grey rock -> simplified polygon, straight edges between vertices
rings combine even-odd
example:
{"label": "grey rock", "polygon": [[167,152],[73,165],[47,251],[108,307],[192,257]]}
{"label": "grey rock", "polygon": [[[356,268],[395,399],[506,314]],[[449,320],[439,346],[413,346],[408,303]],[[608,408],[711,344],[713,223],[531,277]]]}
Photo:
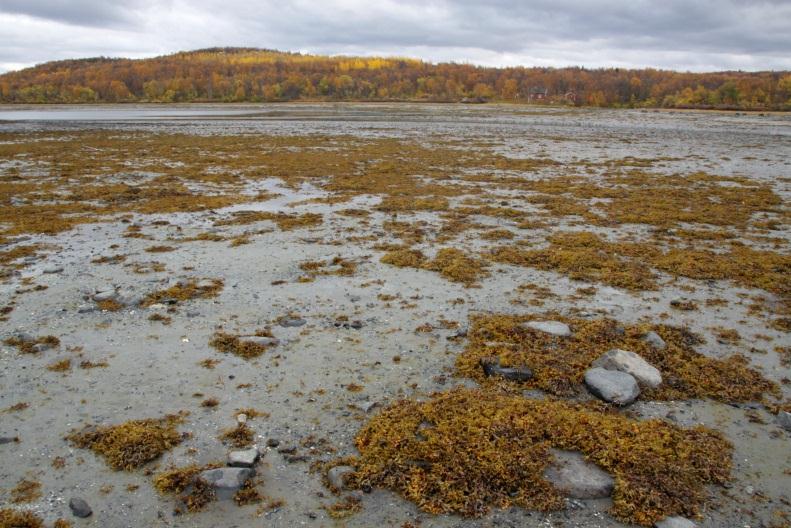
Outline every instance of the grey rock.
{"label": "grey rock", "polygon": [[214,489],[218,499],[223,500],[231,499],[235,493],[242,487],[247,480],[251,478],[254,474],[253,470],[249,468],[229,467],[206,470],[202,472],[199,477],[211,485]]}
{"label": "grey rock", "polygon": [[557,321],[530,321],[522,324],[524,327],[561,337],[567,337],[571,335],[571,329],[567,324]]}
{"label": "grey rock", "polygon": [[776,418],[776,422],[782,427],[788,431],[791,431],[791,413],[784,411],[780,411]]}
{"label": "grey rock", "polygon": [[93,299],[94,301],[99,302],[113,300],[117,297],[117,292],[113,289],[104,291],[94,294]]}
{"label": "grey rock", "polygon": [[545,472],[545,478],[569,497],[576,499],[592,499],[608,497],[612,492],[614,485],[614,479],[607,473],[594,464],[586,461],[582,454],[576,452],[553,450],[554,460]]}
{"label": "grey rock", "polygon": [[485,358],[481,360],[481,366],[483,369],[486,376],[498,376],[510,381],[526,381],[532,378],[533,374],[529,368],[525,367],[504,367],[499,364],[499,358]]}
{"label": "grey rock", "polygon": [[232,467],[252,467],[258,459],[259,453],[257,448],[251,448],[251,449],[232,451],[228,454],[228,465]]}
{"label": "grey rock", "polygon": [[78,306],[77,311],[79,313],[89,313],[95,311],[96,307],[94,305],[88,304],[82,304]]}
{"label": "grey rock", "polygon": [[615,370],[608,370],[596,367],[586,371],[584,377],[584,381],[590,392],[602,400],[620,405],[627,405],[633,402],[640,394],[640,390],[637,382],[634,377],[627,373]]}
{"label": "grey rock", "polygon": [[696,528],[696,524],[693,522],[683,517],[677,516],[669,517],[655,523],[655,528]]}
{"label": "grey rock", "polygon": [[16,442],[18,441],[18,437],[14,437],[0,436],[0,445]]}
{"label": "grey rock", "polygon": [[341,466],[336,466],[330,469],[327,474],[328,480],[332,486],[338,490],[344,489],[345,485],[345,479],[349,474],[354,473],[355,469],[350,466],[343,465]]}
{"label": "grey rock", "polygon": [[241,342],[245,342],[254,343],[258,345],[265,346],[277,346],[280,342],[277,338],[261,336],[240,336],[239,339]]}
{"label": "grey rock", "polygon": [[51,349],[52,347],[50,344],[46,343],[37,343],[32,347],[35,353],[41,353]]}
{"label": "grey rock", "polygon": [[300,327],[306,324],[306,320],[301,318],[295,317],[296,318],[287,317],[279,321],[280,326],[285,327]]}
{"label": "grey rock", "polygon": [[80,518],[84,518],[88,517],[92,515],[92,510],[86,501],[80,498],[76,497],[70,499],[69,503],[69,507],[74,515]]}
{"label": "grey rock", "polygon": [[200,315],[200,312],[199,312],[195,310],[189,310],[191,311],[187,311],[186,315],[188,318],[192,318],[196,317]]}
{"label": "grey rock", "polygon": [[615,370],[627,373],[633,376],[641,386],[652,388],[658,387],[662,382],[662,377],[660,371],[654,367],[637,354],[633,352],[619,349],[612,349],[593,362],[591,366],[603,368],[609,370]]}
{"label": "grey rock", "polygon": [[142,298],[143,297],[130,290],[126,289],[118,292],[117,298],[116,300],[121,304],[128,307],[138,306],[142,302]]}
{"label": "grey rock", "polygon": [[666,344],[664,340],[654,331],[650,331],[644,335],[642,339],[651,346],[656,349],[661,350],[666,349]]}
{"label": "grey rock", "polygon": [[51,265],[46,267],[41,271],[46,274],[53,274],[60,273],[62,272],[64,268],[62,266],[58,265]]}

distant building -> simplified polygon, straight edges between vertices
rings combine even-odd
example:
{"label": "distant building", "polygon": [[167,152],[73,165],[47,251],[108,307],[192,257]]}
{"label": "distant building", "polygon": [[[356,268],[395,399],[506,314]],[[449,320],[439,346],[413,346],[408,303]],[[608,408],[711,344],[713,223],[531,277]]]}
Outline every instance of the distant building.
{"label": "distant building", "polygon": [[577,93],[574,91],[569,91],[565,93],[564,98],[567,102],[574,103],[576,103],[577,99]]}
{"label": "distant building", "polygon": [[548,95],[548,90],[544,87],[535,86],[529,89],[528,99],[530,102],[535,101],[543,101],[547,99]]}

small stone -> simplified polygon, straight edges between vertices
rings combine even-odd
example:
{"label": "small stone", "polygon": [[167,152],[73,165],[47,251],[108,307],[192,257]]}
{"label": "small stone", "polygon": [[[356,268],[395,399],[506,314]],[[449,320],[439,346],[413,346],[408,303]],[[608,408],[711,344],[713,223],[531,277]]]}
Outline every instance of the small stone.
{"label": "small stone", "polygon": [[228,465],[232,467],[252,467],[258,459],[259,453],[257,448],[253,448],[249,449],[229,452],[228,459]]}
{"label": "small stone", "polygon": [[243,413],[241,413],[237,415],[237,422],[240,424],[244,424],[247,422],[248,418],[247,414]]}
{"label": "small stone", "polygon": [[650,388],[657,388],[662,382],[662,377],[660,371],[654,367],[637,354],[633,352],[619,349],[612,349],[593,362],[592,366],[606,369],[619,371],[627,373],[633,376],[638,382],[642,386]]}
{"label": "small stone", "polygon": [[791,413],[784,411],[780,411],[777,416],[776,421],[781,427],[788,431],[791,431]]}
{"label": "small stone", "polygon": [[0,436],[0,445],[11,443],[19,441],[18,437],[12,437]]}
{"label": "small stone", "polygon": [[608,497],[612,492],[614,485],[614,480],[610,475],[594,464],[585,460],[582,454],[576,452],[553,450],[554,460],[545,472],[545,478],[572,499],[594,499]]}
{"label": "small stone", "polygon": [[328,480],[333,488],[340,490],[344,489],[345,485],[345,479],[349,474],[354,473],[355,469],[350,466],[343,465],[341,466],[336,466],[330,469],[327,474]]}
{"label": "small stone", "polygon": [[35,337],[28,333],[23,331],[16,331],[10,336],[14,339],[18,340],[22,342],[33,342],[36,340]]}
{"label": "small stone", "polygon": [[148,309],[152,311],[163,311],[167,310],[167,306],[163,304],[159,303],[155,303],[148,306]]}
{"label": "small stone", "polygon": [[504,367],[499,364],[499,358],[485,358],[481,360],[481,365],[484,371],[487,376],[498,376],[510,381],[526,381],[532,378],[533,374],[529,368],[525,367]]}
{"label": "small stone", "polygon": [[86,518],[92,515],[92,510],[86,501],[80,498],[70,498],[69,506],[74,516],[81,518]]}
{"label": "small stone", "polygon": [[77,312],[81,314],[85,313],[89,313],[95,311],[96,307],[94,305],[88,304],[82,304],[77,307]]}
{"label": "small stone", "polygon": [[524,327],[539,331],[560,337],[567,337],[571,335],[571,329],[567,324],[557,321],[530,321],[522,324]]}
{"label": "small stone", "polygon": [[655,523],[655,528],[696,528],[696,524],[693,522],[683,517],[677,516],[669,517]]}
{"label": "small stone", "polygon": [[37,343],[32,347],[35,353],[41,353],[51,349],[52,347],[50,344],[46,343]]}
{"label": "small stone", "polygon": [[359,320],[355,320],[350,323],[350,327],[353,329],[360,329],[365,325]]}
{"label": "small stone", "polygon": [[666,349],[666,344],[664,340],[654,331],[650,331],[644,335],[642,339],[651,346],[656,349],[661,350]]}
{"label": "small stone", "polygon": [[51,265],[49,266],[48,266],[43,269],[43,273],[48,274],[53,274],[60,273],[62,272],[64,268],[62,266],[58,265]]}
{"label": "small stone", "polygon": [[280,326],[285,327],[300,327],[306,324],[306,320],[302,318],[292,318],[288,317],[280,320],[279,322]]}
{"label": "small stone", "polygon": [[127,307],[131,307],[139,305],[142,301],[142,297],[131,290],[127,289],[118,292],[117,297],[117,301],[121,304]]}
{"label": "small stone", "polygon": [[373,408],[379,405],[379,402],[375,401],[365,401],[363,402],[359,402],[355,404],[356,407],[366,413],[370,411]]}
{"label": "small stone", "polygon": [[627,373],[615,370],[608,370],[598,367],[589,369],[585,372],[584,379],[586,385],[592,394],[605,401],[613,403],[621,406],[630,404],[639,396],[640,390],[637,382],[634,377]]}
{"label": "small stone", "polygon": [[240,336],[239,339],[240,342],[247,342],[252,343],[263,346],[275,346],[279,345],[280,341],[276,338],[263,336]]}
{"label": "small stone", "polygon": [[268,447],[273,448],[277,448],[280,444],[280,440],[278,439],[273,438],[269,438],[266,443]]}
{"label": "small stone", "polygon": [[215,285],[214,281],[213,281],[209,279],[202,279],[196,283],[196,287],[200,289],[206,289],[213,288]]}
{"label": "small stone", "polygon": [[249,468],[229,467],[206,470],[200,473],[200,478],[210,484],[215,490],[217,498],[221,500],[231,499],[233,496],[254,474],[253,470]]}

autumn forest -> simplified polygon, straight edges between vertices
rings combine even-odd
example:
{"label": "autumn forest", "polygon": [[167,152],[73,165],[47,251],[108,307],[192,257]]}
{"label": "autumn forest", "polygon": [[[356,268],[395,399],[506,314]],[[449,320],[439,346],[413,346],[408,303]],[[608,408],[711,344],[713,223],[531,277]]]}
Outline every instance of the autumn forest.
{"label": "autumn forest", "polygon": [[0,76],[0,103],[216,102],[341,101],[383,101],[482,102],[489,101],[586,106],[692,108],[758,110],[791,110],[791,72],[736,72],[690,73],[651,69],[610,69],[513,67],[497,68],[455,63],[436,64],[408,58],[332,57],[245,48],[214,48],[140,60],[97,58],[51,62]]}

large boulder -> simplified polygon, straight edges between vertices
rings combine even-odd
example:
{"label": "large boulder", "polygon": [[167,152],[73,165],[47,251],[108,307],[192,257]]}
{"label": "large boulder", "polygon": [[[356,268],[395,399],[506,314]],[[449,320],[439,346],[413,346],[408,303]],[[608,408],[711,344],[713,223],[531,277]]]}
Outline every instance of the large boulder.
{"label": "large boulder", "polygon": [[576,452],[553,450],[554,460],[546,470],[544,474],[545,479],[572,499],[591,499],[604,498],[611,495],[614,485],[614,478],[594,464],[586,461],[582,454]]}
{"label": "large boulder", "polygon": [[615,370],[627,373],[633,376],[641,386],[651,388],[657,388],[662,382],[662,377],[660,371],[654,367],[637,354],[633,352],[619,349],[611,349],[591,364],[594,367],[598,367],[610,370]]}
{"label": "large boulder", "polygon": [[616,404],[621,406],[630,404],[639,396],[640,390],[637,382],[633,376],[627,373],[615,370],[609,370],[598,367],[594,367],[585,372],[584,379],[586,385],[591,393],[604,401]]}

